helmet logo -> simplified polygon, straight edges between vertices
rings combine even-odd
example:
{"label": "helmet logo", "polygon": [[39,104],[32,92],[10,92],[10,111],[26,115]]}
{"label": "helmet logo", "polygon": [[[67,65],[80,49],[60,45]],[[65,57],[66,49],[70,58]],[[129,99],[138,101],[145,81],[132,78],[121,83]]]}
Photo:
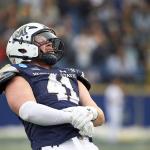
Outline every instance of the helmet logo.
{"label": "helmet logo", "polygon": [[16,31],[13,37],[16,38],[20,38],[18,37],[23,36],[27,35],[27,31],[25,30],[27,30],[27,26],[25,26],[21,27],[18,31]]}

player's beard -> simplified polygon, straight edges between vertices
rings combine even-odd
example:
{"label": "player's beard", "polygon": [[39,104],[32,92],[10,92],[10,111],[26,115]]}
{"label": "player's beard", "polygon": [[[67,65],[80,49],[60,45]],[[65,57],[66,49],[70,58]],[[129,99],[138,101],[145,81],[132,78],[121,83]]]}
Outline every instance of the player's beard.
{"label": "player's beard", "polygon": [[53,52],[49,52],[51,53],[40,53],[39,58],[40,60],[45,62],[46,63],[50,65],[53,65],[57,63],[58,59],[55,53]]}

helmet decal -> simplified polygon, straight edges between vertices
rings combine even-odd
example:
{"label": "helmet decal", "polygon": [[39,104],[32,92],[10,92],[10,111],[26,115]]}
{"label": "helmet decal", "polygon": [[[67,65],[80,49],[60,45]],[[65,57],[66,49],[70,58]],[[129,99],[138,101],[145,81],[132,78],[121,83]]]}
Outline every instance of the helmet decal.
{"label": "helmet decal", "polygon": [[24,26],[22,27],[17,31],[14,33],[13,38],[21,38],[19,37],[23,36],[27,35],[27,31],[26,30],[27,26]]}

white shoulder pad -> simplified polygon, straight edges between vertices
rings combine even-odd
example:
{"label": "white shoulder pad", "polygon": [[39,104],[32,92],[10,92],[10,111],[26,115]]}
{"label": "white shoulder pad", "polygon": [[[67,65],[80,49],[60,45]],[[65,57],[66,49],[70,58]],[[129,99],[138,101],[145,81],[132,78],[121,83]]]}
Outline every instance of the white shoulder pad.
{"label": "white shoulder pad", "polygon": [[15,76],[16,76],[16,75],[19,71],[14,67],[9,64],[5,65],[1,70],[0,68],[0,94],[4,91],[7,84],[9,80]]}
{"label": "white shoulder pad", "polygon": [[15,73],[19,72],[17,69],[9,64],[6,65],[2,68],[0,70],[0,74],[7,72],[17,72]]}

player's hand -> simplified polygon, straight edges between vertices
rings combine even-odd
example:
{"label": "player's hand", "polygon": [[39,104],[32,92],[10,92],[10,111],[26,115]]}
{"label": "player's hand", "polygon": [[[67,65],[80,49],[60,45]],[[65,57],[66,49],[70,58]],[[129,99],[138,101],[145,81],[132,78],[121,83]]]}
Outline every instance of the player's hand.
{"label": "player's hand", "polygon": [[93,116],[92,120],[96,120],[98,116],[98,112],[97,109],[91,106],[86,106],[86,108]]}
{"label": "player's hand", "polygon": [[94,132],[94,126],[91,120],[90,122],[86,123],[82,129],[80,129],[79,133],[83,136],[87,136],[92,137]]}
{"label": "player's hand", "polygon": [[71,107],[63,109],[63,110],[71,113],[71,123],[75,128],[80,129],[88,122],[92,120],[93,116],[92,115],[86,108],[81,106],[76,106],[78,107]]}
{"label": "player's hand", "polygon": [[[91,120],[95,120],[97,118],[98,114],[97,110],[93,107],[88,107],[90,106],[86,107],[82,106],[79,106],[75,107],[70,107],[62,110],[69,112],[73,113],[72,114],[72,118],[71,121],[72,119],[71,123],[73,126],[81,131],[81,134],[83,131],[83,133],[85,132],[86,133],[88,129],[88,128],[92,130],[94,130],[90,127],[92,127],[93,123],[91,121]],[[91,126],[91,122],[92,124]]]}

